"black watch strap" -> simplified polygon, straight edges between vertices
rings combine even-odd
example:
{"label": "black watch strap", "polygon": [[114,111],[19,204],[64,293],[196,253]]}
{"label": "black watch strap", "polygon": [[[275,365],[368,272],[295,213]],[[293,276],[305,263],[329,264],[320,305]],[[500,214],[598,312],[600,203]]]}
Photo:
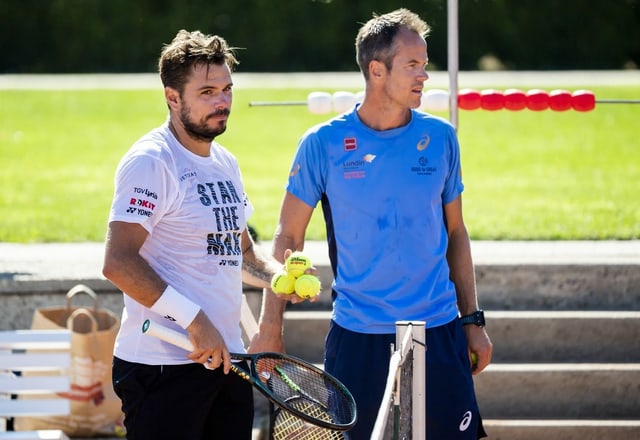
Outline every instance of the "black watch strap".
{"label": "black watch strap", "polygon": [[483,310],[478,310],[471,314],[463,316],[460,319],[462,325],[468,325],[473,324],[483,328],[486,324]]}

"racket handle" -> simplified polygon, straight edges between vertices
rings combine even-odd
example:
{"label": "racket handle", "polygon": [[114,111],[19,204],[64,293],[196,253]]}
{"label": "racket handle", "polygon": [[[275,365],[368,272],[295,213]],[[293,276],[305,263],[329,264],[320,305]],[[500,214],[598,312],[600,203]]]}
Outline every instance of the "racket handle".
{"label": "racket handle", "polygon": [[193,345],[187,336],[184,334],[148,320],[146,320],[142,327],[142,332],[145,334],[150,335],[182,348],[185,350],[190,352],[194,350]]}

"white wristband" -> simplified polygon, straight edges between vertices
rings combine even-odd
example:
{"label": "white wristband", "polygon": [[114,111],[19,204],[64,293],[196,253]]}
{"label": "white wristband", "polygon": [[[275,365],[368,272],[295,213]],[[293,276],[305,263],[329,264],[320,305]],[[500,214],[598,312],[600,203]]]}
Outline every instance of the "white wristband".
{"label": "white wristband", "polygon": [[159,299],[155,302],[151,308],[153,312],[157,313],[166,319],[175,322],[183,328],[186,329],[191,323],[200,310],[199,306],[177,291],[172,286],[168,285]]}

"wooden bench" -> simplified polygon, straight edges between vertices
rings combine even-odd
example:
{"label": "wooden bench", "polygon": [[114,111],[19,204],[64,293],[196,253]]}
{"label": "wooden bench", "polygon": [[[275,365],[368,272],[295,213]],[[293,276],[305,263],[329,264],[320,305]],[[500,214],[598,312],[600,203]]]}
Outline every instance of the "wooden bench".
{"label": "wooden bench", "polygon": [[[13,431],[13,417],[28,417],[68,415],[70,411],[70,403],[68,399],[41,398],[17,399],[21,395],[34,395],[66,392],[70,390],[70,378],[65,375],[60,375],[60,371],[66,371],[70,366],[70,351],[71,333],[66,330],[15,330],[11,331],[0,331],[0,423],[5,422],[0,427],[0,439],[27,440],[70,440],[61,430]],[[27,376],[20,373],[37,371],[39,375]]]}

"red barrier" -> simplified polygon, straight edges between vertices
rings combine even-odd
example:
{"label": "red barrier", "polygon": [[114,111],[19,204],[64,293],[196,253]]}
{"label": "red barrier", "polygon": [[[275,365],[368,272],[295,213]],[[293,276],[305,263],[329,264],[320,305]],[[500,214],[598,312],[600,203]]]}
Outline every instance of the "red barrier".
{"label": "red barrier", "polygon": [[517,89],[507,89],[504,93],[505,103],[504,101],[504,106],[507,110],[516,111],[524,110],[527,106],[526,101],[526,95],[524,91]]}
{"label": "red barrier", "polygon": [[483,90],[480,94],[480,107],[485,110],[494,111],[499,110],[504,108],[505,100],[503,93],[500,91],[492,89]]}
{"label": "red barrier", "polygon": [[481,95],[479,91],[472,89],[463,89],[459,91],[458,98],[458,108],[466,110],[473,110],[477,109],[481,107]]}
{"label": "red barrier", "polygon": [[594,93],[588,90],[579,90],[572,93],[566,90],[558,89],[550,92],[540,89],[532,89],[526,92],[519,89],[508,89],[503,92],[493,89],[488,89],[480,91],[473,89],[461,89],[458,95],[458,108],[465,110],[474,110],[481,109],[491,111],[506,109],[512,111],[519,111],[525,108],[534,111],[552,110],[560,112],[572,109],[582,112],[592,111],[595,107],[596,101]]}
{"label": "red barrier", "polygon": [[[541,111],[549,109],[560,112],[572,109],[581,112],[586,112],[594,110],[596,104],[640,104],[640,99],[603,99],[597,100],[593,92],[588,90],[578,90],[572,93],[566,90],[558,89],[550,92],[540,89],[532,89],[526,92],[517,88],[508,89],[503,92],[499,90],[491,89],[480,91],[469,88],[459,90],[457,100],[459,109],[468,110],[474,110],[481,109],[491,111],[506,109],[510,111],[519,111],[525,108],[534,111]],[[326,92],[310,92],[307,101],[263,102],[250,102],[249,106],[307,105],[310,112],[315,113],[327,113],[332,110],[339,112],[345,111],[353,106],[355,102],[362,102],[364,91],[356,95],[349,92],[336,92],[332,95]],[[421,108],[428,111],[444,111],[448,109],[450,96],[448,91],[435,89],[424,93],[422,97]]]}
{"label": "red barrier", "polygon": [[549,106],[551,110],[556,111],[566,111],[572,109],[572,97],[571,93],[565,90],[554,90],[549,93]]}
{"label": "red barrier", "polygon": [[547,92],[543,90],[539,89],[531,89],[526,94],[526,105],[529,110],[536,111],[541,111],[545,110],[549,108],[549,96]]}
{"label": "red barrier", "polygon": [[572,106],[575,111],[585,112],[593,110],[595,107],[595,96],[593,92],[586,90],[577,90],[572,95]]}

